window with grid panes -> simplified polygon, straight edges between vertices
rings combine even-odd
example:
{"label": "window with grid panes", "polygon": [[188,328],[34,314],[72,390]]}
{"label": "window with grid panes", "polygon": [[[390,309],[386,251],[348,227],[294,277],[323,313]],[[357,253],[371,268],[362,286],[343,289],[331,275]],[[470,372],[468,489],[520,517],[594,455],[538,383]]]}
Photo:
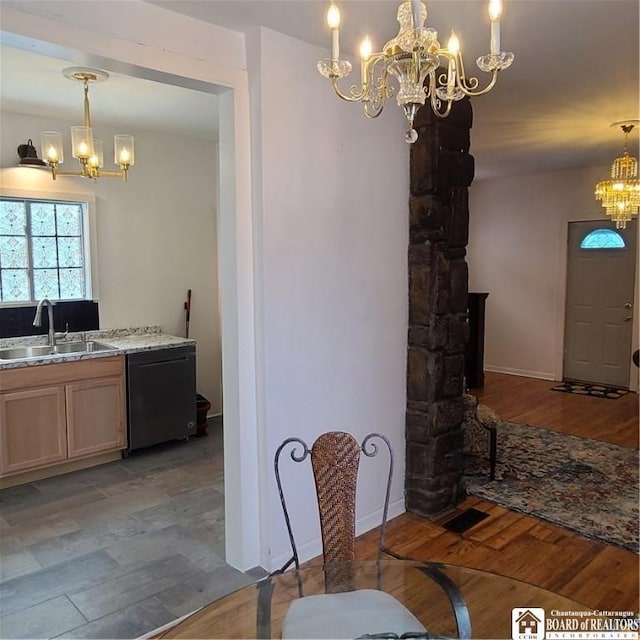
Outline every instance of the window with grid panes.
{"label": "window with grid panes", "polygon": [[69,201],[10,198],[2,196],[0,200],[0,303],[15,303],[34,302],[46,298],[53,300],[65,300],[84,299],[87,294],[84,225],[86,203]]}

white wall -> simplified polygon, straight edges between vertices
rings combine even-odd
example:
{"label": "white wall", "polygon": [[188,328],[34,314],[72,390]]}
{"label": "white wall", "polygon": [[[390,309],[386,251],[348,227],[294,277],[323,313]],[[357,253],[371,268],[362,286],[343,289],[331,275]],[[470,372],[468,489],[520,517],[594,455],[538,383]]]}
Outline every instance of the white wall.
{"label": "white wall", "polygon": [[[249,39],[248,60],[252,91],[252,116],[254,163],[254,215],[256,219],[256,253],[260,261],[262,277],[259,284],[261,409],[264,429],[262,446],[268,484],[263,489],[269,557],[273,568],[285,559],[289,549],[271,467],[275,449],[287,436],[300,436],[310,445],[322,431],[338,429],[352,432],[359,440],[370,431],[382,432],[392,440],[397,464],[391,499],[394,513],[404,512],[404,445],[407,303],[408,187],[408,148],[402,138],[404,124],[400,110],[392,104],[379,120],[366,120],[359,105],[342,103],[315,69],[316,61],[328,52],[269,30],[259,30]],[[321,552],[316,519],[308,516],[314,498],[309,469],[298,469],[294,476],[287,477],[293,513],[304,514],[296,520],[303,558]],[[361,530],[377,526],[384,479],[376,463],[362,461],[358,513]]]}
{"label": "white wall", "polygon": [[[96,182],[76,177],[59,177],[54,183],[48,171],[14,167],[17,161],[16,146],[31,137],[38,149],[41,130],[59,130],[69,145],[69,122],[1,112],[1,145],[2,187],[26,190],[32,197],[58,191],[90,194],[95,197],[95,217],[98,269],[97,296],[101,328],[117,328],[160,324],[164,332],[179,336],[185,336],[184,303],[189,288],[193,290],[190,337],[197,340],[197,390],[213,402],[211,413],[220,413],[222,409],[220,334],[216,242],[216,186],[211,177],[217,172],[215,143],[168,135],[127,130],[136,137],[136,161],[126,184],[119,179],[103,178]],[[105,170],[112,169],[112,136],[116,131],[105,123],[95,125],[96,135],[105,141]],[[69,150],[65,147],[65,162],[62,168],[78,168]]]}
{"label": "white wall", "polygon": [[[548,379],[561,379],[563,350],[568,222],[575,221],[605,219],[604,211],[593,195],[594,185],[610,174],[610,165],[480,181],[473,184],[470,191],[470,236],[468,250],[470,291],[489,292],[486,310],[485,369]],[[632,367],[632,386],[637,386],[637,368]],[[634,332],[634,350],[638,342],[636,325]]]}

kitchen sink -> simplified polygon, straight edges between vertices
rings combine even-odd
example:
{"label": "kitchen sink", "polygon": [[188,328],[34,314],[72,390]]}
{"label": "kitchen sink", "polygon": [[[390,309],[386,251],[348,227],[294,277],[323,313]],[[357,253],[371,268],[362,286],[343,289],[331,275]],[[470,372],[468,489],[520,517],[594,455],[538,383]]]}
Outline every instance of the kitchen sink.
{"label": "kitchen sink", "polygon": [[18,347],[14,347],[0,350],[0,360],[8,360],[32,358],[36,358],[63,354],[84,353],[109,350],[115,349],[108,345],[94,341],[79,341],[77,342],[63,342],[56,344],[53,349],[47,345],[42,345]]}
{"label": "kitchen sink", "polygon": [[29,358],[51,355],[51,348],[47,345],[40,346],[36,346],[16,347],[0,350],[0,360],[5,360]]}
{"label": "kitchen sink", "polygon": [[55,345],[55,353],[65,354],[66,353],[74,353],[91,352],[109,350],[113,350],[113,347],[96,341],[88,341],[86,342],[76,342],[60,343]]}

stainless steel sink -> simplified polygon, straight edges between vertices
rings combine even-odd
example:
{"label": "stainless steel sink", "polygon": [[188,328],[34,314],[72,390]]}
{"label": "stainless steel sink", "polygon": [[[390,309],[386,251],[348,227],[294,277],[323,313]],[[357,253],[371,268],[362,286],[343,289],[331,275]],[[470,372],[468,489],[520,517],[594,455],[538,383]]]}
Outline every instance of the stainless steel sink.
{"label": "stainless steel sink", "polygon": [[54,351],[58,354],[91,352],[109,350],[113,350],[113,347],[111,347],[102,343],[94,341],[88,341],[86,342],[75,342],[59,343],[55,345]]}
{"label": "stainless steel sink", "polygon": [[52,354],[52,351],[48,345],[43,345],[37,346],[16,347],[5,349],[0,351],[0,360],[22,359],[27,358],[40,357]]}
{"label": "stainless steel sink", "polygon": [[84,353],[109,350],[113,350],[114,348],[99,342],[91,341],[80,341],[76,342],[57,343],[53,349],[47,345],[16,347],[0,350],[0,360],[9,360],[33,358],[39,358],[63,354]]}

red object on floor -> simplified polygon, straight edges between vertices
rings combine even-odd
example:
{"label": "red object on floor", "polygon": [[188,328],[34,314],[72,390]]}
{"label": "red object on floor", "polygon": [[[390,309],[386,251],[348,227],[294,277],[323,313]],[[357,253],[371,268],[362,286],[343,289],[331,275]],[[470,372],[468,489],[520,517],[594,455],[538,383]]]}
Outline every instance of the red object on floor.
{"label": "red object on floor", "polygon": [[200,394],[197,394],[196,405],[196,417],[197,429],[196,436],[207,436],[207,414],[212,405],[210,401]]}

